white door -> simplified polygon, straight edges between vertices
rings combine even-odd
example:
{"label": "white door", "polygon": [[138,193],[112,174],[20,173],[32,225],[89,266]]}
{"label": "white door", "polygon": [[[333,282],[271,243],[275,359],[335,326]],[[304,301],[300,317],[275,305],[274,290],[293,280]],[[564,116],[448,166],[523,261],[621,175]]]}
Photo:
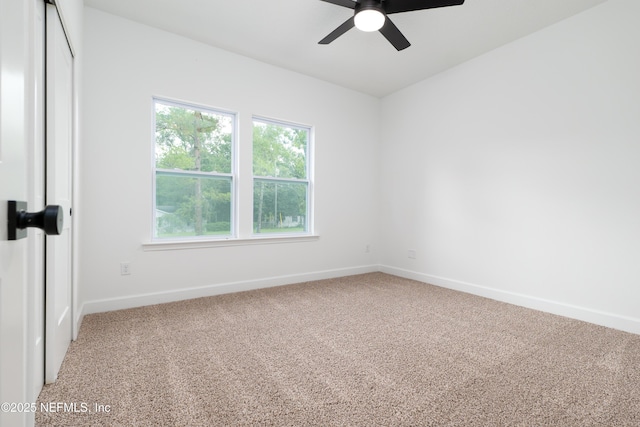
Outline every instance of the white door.
{"label": "white door", "polygon": [[64,225],[61,234],[57,236],[46,236],[46,295],[45,381],[49,383],[54,382],[72,338],[72,231],[71,227],[72,191],[73,106],[73,57],[61,22],[55,6],[47,4],[46,9],[46,79],[47,83],[46,128],[47,149],[46,158],[46,205],[60,205],[64,214]]}
{"label": "white door", "polygon": [[[30,182],[28,192],[28,203],[29,211],[41,211],[45,206],[45,27],[45,5],[43,1],[31,0],[34,6],[33,73],[30,87],[33,92],[30,97],[34,100],[33,118],[29,126],[33,131],[33,139],[29,145],[28,156]],[[28,372],[30,376],[29,380],[32,384],[32,395],[34,402],[41,391],[44,382],[44,350],[45,342],[44,297],[45,285],[44,278],[45,235],[43,231],[33,227],[28,233],[28,265],[27,272],[28,290],[31,294],[28,313],[29,329],[29,341],[33,347],[28,349],[33,358],[29,363],[32,367]]]}
{"label": "white door", "polygon": [[[28,263],[29,239],[7,241],[7,200],[27,201],[31,177],[28,173],[29,168],[30,114],[34,109],[28,94],[31,65],[28,53],[30,40],[25,28],[31,25],[29,6],[24,0],[0,0],[0,404],[32,401],[32,382],[28,380],[32,366],[32,345],[29,341],[29,326],[28,309],[31,299],[28,290],[27,272],[30,267]],[[33,415],[25,411],[7,412],[4,405],[0,413],[0,426],[25,426],[33,423]]]}

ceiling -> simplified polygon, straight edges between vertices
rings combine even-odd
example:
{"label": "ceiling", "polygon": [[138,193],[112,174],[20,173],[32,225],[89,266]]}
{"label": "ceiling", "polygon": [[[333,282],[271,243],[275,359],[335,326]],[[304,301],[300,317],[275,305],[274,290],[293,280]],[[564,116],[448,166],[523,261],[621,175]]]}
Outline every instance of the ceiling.
{"label": "ceiling", "polygon": [[403,51],[397,52],[380,33],[365,33],[352,29],[329,45],[320,45],[316,43],[352,15],[353,10],[317,0],[84,0],[85,5],[184,36],[207,44],[378,97],[382,97],[505,44],[597,5],[608,0],[467,0],[463,5],[389,15],[412,45]]}

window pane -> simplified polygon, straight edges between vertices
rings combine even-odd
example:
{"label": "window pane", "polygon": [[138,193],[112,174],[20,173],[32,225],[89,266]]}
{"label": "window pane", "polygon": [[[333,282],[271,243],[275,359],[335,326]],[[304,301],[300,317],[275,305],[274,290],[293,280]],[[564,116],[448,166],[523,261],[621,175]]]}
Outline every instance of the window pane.
{"label": "window pane", "polygon": [[157,168],[226,173],[231,173],[232,167],[232,142],[233,116],[199,109],[179,106],[167,105],[156,101],[155,107],[156,117],[156,135],[155,155]]}
{"label": "window pane", "polygon": [[156,177],[156,219],[155,236],[164,238],[171,237],[199,236],[206,235],[231,235],[231,178],[221,177],[191,177],[179,176],[157,172]]}
{"label": "window pane", "polygon": [[276,182],[266,180],[254,179],[254,233],[273,233],[302,232],[307,231],[307,195],[308,187],[307,183]]}
{"label": "window pane", "polygon": [[309,135],[309,130],[300,128],[258,121],[254,120],[253,133],[253,172],[254,176],[282,178],[307,179],[307,151]]}

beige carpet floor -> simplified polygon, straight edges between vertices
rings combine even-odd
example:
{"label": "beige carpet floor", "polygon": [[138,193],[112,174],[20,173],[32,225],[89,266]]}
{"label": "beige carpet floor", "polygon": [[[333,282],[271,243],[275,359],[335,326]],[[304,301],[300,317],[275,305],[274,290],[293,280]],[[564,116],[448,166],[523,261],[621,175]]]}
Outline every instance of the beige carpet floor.
{"label": "beige carpet floor", "polygon": [[37,426],[571,426],[640,426],[640,336],[490,300],[380,273],[374,273],[85,316],[78,340],[72,343],[56,383],[43,388],[38,403],[62,402],[76,405],[49,412],[36,413]]}

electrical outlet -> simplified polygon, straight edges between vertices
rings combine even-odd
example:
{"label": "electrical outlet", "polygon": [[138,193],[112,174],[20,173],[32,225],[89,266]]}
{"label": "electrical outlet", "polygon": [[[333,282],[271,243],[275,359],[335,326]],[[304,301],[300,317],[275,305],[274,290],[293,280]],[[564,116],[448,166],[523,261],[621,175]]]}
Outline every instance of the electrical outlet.
{"label": "electrical outlet", "polygon": [[120,264],[121,270],[121,275],[130,275],[131,273],[131,267],[129,262],[123,262]]}
{"label": "electrical outlet", "polygon": [[408,250],[408,258],[412,259],[416,259],[416,251],[414,250]]}

